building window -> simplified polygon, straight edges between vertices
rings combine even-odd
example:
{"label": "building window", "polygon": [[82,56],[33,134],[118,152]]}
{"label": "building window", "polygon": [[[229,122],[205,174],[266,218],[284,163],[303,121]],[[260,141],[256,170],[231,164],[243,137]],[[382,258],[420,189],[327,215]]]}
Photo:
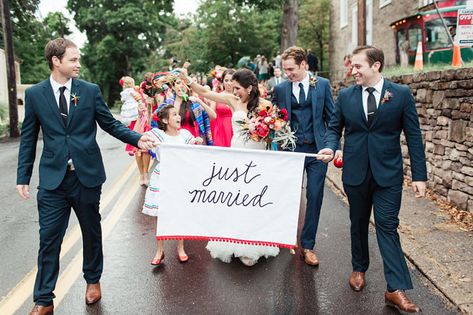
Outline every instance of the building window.
{"label": "building window", "polygon": [[381,8],[391,3],[393,1],[391,0],[380,0],[379,3],[379,8]]}
{"label": "building window", "polygon": [[343,28],[347,26],[348,24],[348,0],[340,0],[340,28]]}
{"label": "building window", "polygon": [[358,15],[357,4],[355,3],[352,7],[352,28],[351,41],[352,47],[356,47],[358,44]]}

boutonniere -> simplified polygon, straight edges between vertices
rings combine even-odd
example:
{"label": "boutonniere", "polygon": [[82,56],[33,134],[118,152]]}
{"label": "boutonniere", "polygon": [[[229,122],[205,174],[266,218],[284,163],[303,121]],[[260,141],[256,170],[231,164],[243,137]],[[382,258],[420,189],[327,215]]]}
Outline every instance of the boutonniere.
{"label": "boutonniere", "polygon": [[316,87],[317,83],[317,77],[315,76],[310,76],[309,81],[309,85],[313,87]]}
{"label": "boutonniere", "polygon": [[389,101],[392,97],[393,96],[391,92],[388,90],[386,90],[382,99],[381,104],[384,104],[385,102],[389,102]]}
{"label": "boutonniere", "polygon": [[71,101],[73,102],[75,107],[76,107],[80,98],[80,96],[74,93],[71,93]]}

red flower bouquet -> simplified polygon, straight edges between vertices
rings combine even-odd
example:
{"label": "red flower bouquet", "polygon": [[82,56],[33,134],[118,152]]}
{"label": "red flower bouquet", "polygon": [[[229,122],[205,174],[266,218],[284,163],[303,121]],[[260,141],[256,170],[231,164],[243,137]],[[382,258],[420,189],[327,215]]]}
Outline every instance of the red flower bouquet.
{"label": "red flower bouquet", "polygon": [[288,114],[286,109],[281,109],[275,105],[271,105],[261,104],[257,109],[249,114],[247,119],[238,121],[237,122],[242,128],[242,134],[247,141],[266,142],[266,149],[272,149],[274,144],[283,149],[294,150],[296,137],[290,127],[288,119]]}

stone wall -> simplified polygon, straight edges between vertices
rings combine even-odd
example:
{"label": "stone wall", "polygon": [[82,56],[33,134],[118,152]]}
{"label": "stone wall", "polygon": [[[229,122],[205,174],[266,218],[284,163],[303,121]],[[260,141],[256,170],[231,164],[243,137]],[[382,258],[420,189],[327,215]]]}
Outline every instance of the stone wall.
{"label": "stone wall", "polygon": [[[456,205],[459,209],[473,211],[473,68],[439,71],[399,76],[390,78],[393,82],[408,85],[411,89],[415,99],[424,140],[427,161],[428,179],[428,187],[444,199]],[[410,163],[406,143],[402,137],[402,147],[404,159],[405,174],[410,177]],[[344,84],[337,83],[334,85],[335,95]]]}

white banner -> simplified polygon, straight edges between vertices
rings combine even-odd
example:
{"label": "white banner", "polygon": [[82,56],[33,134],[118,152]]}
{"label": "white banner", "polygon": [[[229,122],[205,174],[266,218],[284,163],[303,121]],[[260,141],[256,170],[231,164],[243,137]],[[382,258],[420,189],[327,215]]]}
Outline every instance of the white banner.
{"label": "white banner", "polygon": [[159,209],[157,232],[157,239],[194,239],[215,240],[293,248],[296,244],[304,160],[305,155],[300,153],[234,149],[217,147],[161,144],[161,153]]}

